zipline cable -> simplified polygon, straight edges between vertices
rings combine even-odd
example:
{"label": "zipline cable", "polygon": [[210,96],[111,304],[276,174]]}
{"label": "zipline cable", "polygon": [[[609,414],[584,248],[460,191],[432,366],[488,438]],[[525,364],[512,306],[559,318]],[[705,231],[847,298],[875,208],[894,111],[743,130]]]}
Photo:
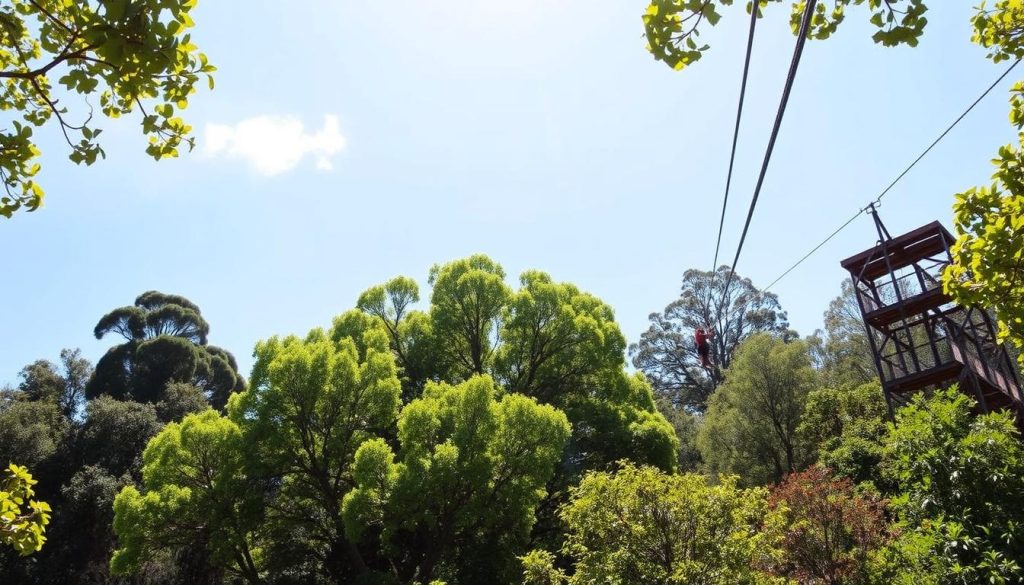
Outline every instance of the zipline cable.
{"label": "zipline cable", "polygon": [[767,147],[739,243],[723,291],[717,314],[721,315],[732,279],[738,262],[766,174],[781,125],[800,61],[817,0],[807,0],[796,44],[769,142]]}
{"label": "zipline cable", "polygon": [[[882,198],[905,176],[955,127],[1020,63],[1020,58],[1013,63],[958,117],[907,167],[871,202],[876,205],[880,203]],[[870,204],[859,210],[849,219],[801,258],[767,286],[763,289],[766,293],[772,287],[795,269],[818,250],[870,208]]]}
{"label": "zipline cable", "polygon": [[743,108],[752,52],[752,45],[754,40],[756,24],[758,16],[759,4],[758,0],[752,0],[750,4],[751,8],[751,16],[743,71],[738,103],[725,189],[712,270],[712,279],[717,272],[719,254],[732,177]]}

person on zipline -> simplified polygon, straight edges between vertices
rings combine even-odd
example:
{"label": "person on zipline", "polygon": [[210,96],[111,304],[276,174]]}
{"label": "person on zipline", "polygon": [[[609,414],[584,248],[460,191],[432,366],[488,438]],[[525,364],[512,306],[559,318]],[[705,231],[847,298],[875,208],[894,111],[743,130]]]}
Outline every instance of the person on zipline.
{"label": "person on zipline", "polygon": [[706,329],[700,327],[695,330],[695,339],[701,367],[707,369],[711,369],[710,351],[709,340],[714,334],[710,328]]}

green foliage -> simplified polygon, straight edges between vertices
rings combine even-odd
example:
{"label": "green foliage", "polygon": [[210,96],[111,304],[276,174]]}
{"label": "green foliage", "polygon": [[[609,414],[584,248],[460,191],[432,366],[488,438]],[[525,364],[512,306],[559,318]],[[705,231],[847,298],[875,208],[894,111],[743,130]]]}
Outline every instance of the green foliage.
{"label": "green foliage", "polygon": [[1024,177],[1021,173],[1021,165],[1024,161],[1021,148],[1008,145],[1001,148],[995,162],[997,169],[991,186],[970,189],[958,195],[954,209],[957,240],[951,250],[954,260],[944,273],[944,289],[962,304],[980,306],[993,309],[998,323],[999,340],[1011,340],[1019,349],[1024,347],[1024,210]]}
{"label": "green foliage", "polygon": [[253,583],[261,582],[249,535],[258,523],[262,493],[245,472],[241,430],[237,425],[210,409],[202,413],[189,415],[180,423],[170,423],[148,444],[143,455],[143,492],[130,485],[121,490],[114,501],[114,528],[120,543],[111,560],[111,573],[128,574],[138,571],[144,561],[162,551],[171,551],[199,538],[207,537],[213,563],[228,566],[241,577]]}
{"label": "green foliage", "polygon": [[22,369],[20,376],[22,380],[17,389],[21,391],[21,397],[27,400],[50,402],[56,404],[65,417],[70,418],[78,413],[84,399],[85,386],[92,373],[92,367],[88,360],[82,358],[80,350],[63,349],[60,354],[61,362],[60,368],[47,360],[38,360]]}
{"label": "green foliage", "polygon": [[102,396],[89,402],[86,409],[87,415],[77,434],[74,447],[78,454],[79,461],[86,465],[99,465],[116,477],[126,473],[137,477],[141,469],[143,451],[150,439],[159,432],[162,424],[158,419],[153,405],[117,400],[107,396]]}
{"label": "green foliage", "polygon": [[[0,583],[27,583],[118,582],[109,575],[110,556],[117,543],[112,527],[114,497],[121,489],[141,479],[142,450],[163,425],[156,413],[182,412],[204,398],[191,386],[179,392],[170,387],[164,394],[157,406],[117,400],[105,395],[92,400],[83,407],[81,398],[91,369],[78,351],[64,350],[61,355],[61,367],[40,360],[25,368],[20,390],[10,392],[11,399],[0,407],[0,460],[27,463],[39,481],[38,497],[53,506],[52,519],[46,530],[48,545],[29,559],[17,560],[12,552],[0,551]],[[141,571],[147,583],[208,582],[211,577],[204,551],[205,545],[201,537],[187,544],[175,555],[161,555],[148,559]]]}
{"label": "green foliage", "polygon": [[767,334],[757,334],[738,347],[732,366],[726,373],[726,380],[713,396],[698,437],[698,445],[708,471],[714,474],[738,474],[746,484],[755,485],[778,482],[787,474],[799,470],[812,461],[814,449],[797,431],[809,393],[815,386],[815,374],[811,366],[806,344],[801,341],[787,342]]}
{"label": "green foliage", "polygon": [[677,456],[678,470],[682,472],[695,472],[699,470],[702,462],[701,455],[697,445],[697,438],[702,420],[701,416],[688,413],[684,410],[673,407],[663,399],[657,401],[659,410],[672,426],[679,441],[679,447]]}
{"label": "green foliage", "polygon": [[230,394],[244,390],[245,382],[232,355],[221,348],[206,344],[209,327],[196,305],[184,297],[149,291],[137,297],[133,306],[118,308],[101,318],[93,331],[98,339],[111,332],[121,335],[127,342],[111,348],[97,363],[96,370],[85,389],[87,397],[92,398],[105,394],[118,398],[154,403],[161,400],[168,384],[179,382],[189,383],[201,389],[212,406],[219,409],[224,407]]}
{"label": "green foliage", "polygon": [[36,482],[25,468],[12,463],[0,475],[0,544],[10,546],[21,555],[27,555],[40,550],[46,539],[44,535],[46,526],[49,522],[51,509],[47,503],[33,500],[34,492],[32,487]]}
{"label": "green foliage", "polygon": [[464,583],[495,579],[506,582],[518,568],[514,553],[526,544],[534,518],[534,509],[545,494],[544,486],[552,476],[570,431],[566,416],[549,405],[538,405],[533,399],[517,394],[500,395],[491,378],[481,375],[456,386],[429,383],[423,395],[403,408],[398,425],[399,461],[384,440],[363,442],[356,454],[353,469],[358,487],[345,496],[343,510],[350,538],[362,540],[371,532],[380,534],[380,546],[402,580],[442,578]]}
{"label": "green foliage", "polygon": [[271,478],[277,487],[267,513],[267,528],[275,542],[265,553],[269,571],[286,573],[304,564],[336,581],[345,581],[365,572],[367,567],[352,541],[346,535],[341,510],[342,499],[356,484],[351,463],[360,444],[389,432],[398,416],[401,387],[385,329],[371,319],[359,319],[360,313],[354,312],[336,322],[336,327],[356,336],[331,340],[323,330],[313,330],[305,340],[296,337],[272,338],[257,345],[250,390],[233,396],[229,404],[230,419],[241,428],[243,447],[249,466],[256,477]]}
{"label": "green foliage", "polygon": [[0,464],[18,461],[34,469],[54,455],[70,430],[68,422],[62,415],[56,404],[47,402],[18,401],[0,409]]}
{"label": "green foliage", "polygon": [[436,377],[437,373],[443,370],[440,344],[434,339],[432,322],[426,314],[410,308],[420,300],[418,285],[413,279],[399,276],[385,284],[372,287],[360,295],[356,305],[359,310],[380,320],[388,332],[392,350],[400,366],[403,391],[403,401],[409,401],[421,392],[425,382]]}
{"label": "green foliage", "polygon": [[931,553],[923,555],[924,571],[939,575],[942,583],[1016,583],[1024,579],[1024,509],[1020,504],[1024,495],[1024,448],[1010,414],[1001,412],[976,416],[972,414],[973,400],[954,389],[938,392],[931,398],[916,396],[909,406],[899,411],[895,427],[886,438],[883,465],[884,474],[897,486],[898,495],[891,500],[904,530],[913,534],[913,542]]}
{"label": "green foliage", "polygon": [[[973,31],[972,41],[990,50],[988,58],[997,63],[1006,60],[1024,58],[1024,6],[1014,0],[996,0],[990,10],[983,4],[979,6],[972,21]],[[1019,88],[1015,86],[1014,93],[1018,92]]]}
{"label": "green foliage", "polygon": [[171,382],[165,387],[160,401],[155,404],[157,416],[161,422],[179,422],[189,414],[201,412],[210,407],[208,400],[202,391],[193,384],[182,382]]}
{"label": "green foliage", "polygon": [[[734,276],[727,292],[725,286],[730,268],[722,265],[715,273],[691,269],[684,272],[680,297],[667,306],[664,311],[650,315],[651,326],[629,350],[633,365],[647,376],[659,398],[665,398],[673,407],[693,412],[703,412],[707,407],[707,400],[723,378],[722,372],[731,365],[737,346],[750,336],[760,332],[785,333],[788,328],[787,317],[775,295],[758,290],[749,279]],[[711,373],[701,367],[694,337],[695,330],[700,327],[711,328],[715,334],[709,341],[712,364]]]}
{"label": "green foliage", "polygon": [[[568,529],[565,551],[577,563],[569,583],[679,583],[732,584],[781,582],[757,570],[778,561],[782,516],[768,507],[764,488],[738,489],[734,477],[723,477],[718,485],[709,485],[703,476],[693,474],[669,475],[649,467],[637,467],[627,464],[614,473],[596,472],[588,474],[573,492],[572,500],[562,513]],[[541,552],[530,556],[533,574],[553,575]]]}
{"label": "green foliage", "polygon": [[[571,284],[555,283],[545,272],[527,271],[520,276],[521,288],[512,295],[505,309],[502,326],[502,344],[495,369],[507,390],[534,396],[544,402],[555,402],[572,386],[586,384],[588,375],[621,371],[625,340],[615,322],[612,309],[593,296],[582,292]],[[574,351],[559,351],[570,347]]]}
{"label": "green foliage", "polygon": [[500,265],[484,255],[475,255],[468,258],[432,267],[428,282],[433,286],[430,315],[434,333],[440,344],[442,353],[452,366],[455,375],[463,379],[475,374],[483,374],[490,368],[494,354],[494,345],[492,337],[497,331],[498,319],[511,293],[504,282],[505,274]]}
{"label": "green foliage", "polygon": [[[955,261],[944,272],[944,288],[959,304],[980,306],[994,311],[998,323],[1000,340],[1009,340],[1019,349],[1024,348],[1024,303],[1024,180],[1021,165],[1024,147],[1024,83],[1019,82],[1011,88],[1010,120],[1019,133],[1016,143],[1002,146],[993,162],[996,168],[991,185],[969,189],[957,195],[954,207],[954,217],[957,240],[951,250]],[[1024,7],[1014,0],[998,0],[990,10],[981,5],[972,21],[974,30],[973,41],[989,50],[988,57],[994,62],[1024,57]],[[1018,352],[1018,362],[1024,365],[1024,361]]]}
{"label": "green foliage", "polygon": [[814,390],[808,394],[806,406],[796,433],[809,445],[817,448],[819,462],[839,476],[847,478],[858,484],[869,482],[879,488],[883,487],[879,472],[878,465],[882,458],[883,440],[887,430],[887,408],[880,385],[876,381],[853,388],[841,390],[826,388]]}
{"label": "green foliage", "polygon": [[[621,457],[671,470],[675,466],[677,442],[671,427],[656,410],[650,388],[643,380],[624,373],[626,341],[614,319],[613,310],[597,298],[568,283],[559,283],[543,272],[529,270],[520,276],[520,288],[514,291],[504,284],[505,271],[489,257],[477,255],[431,268],[429,282],[433,285],[428,312],[410,309],[420,295],[413,279],[400,277],[365,291],[356,305],[384,328],[403,376],[403,395],[407,401],[419,395],[430,380],[457,384],[480,372],[491,376],[504,390],[528,395],[564,411],[572,424],[574,434],[563,460],[562,484],[583,469],[607,466]],[[332,337],[336,339],[354,327],[366,327],[356,316],[347,314],[336,320]]]}
{"label": "green foliage", "polygon": [[823,383],[834,388],[854,387],[877,379],[877,373],[871,348],[864,326],[854,287],[850,279],[844,279],[842,283],[841,294],[831,301],[824,315],[825,335],[822,351],[820,368],[823,378]]}
{"label": "green foliage", "polygon": [[[698,61],[709,48],[707,44],[697,46],[702,23],[706,20],[710,26],[716,26],[721,18],[720,9],[733,4],[733,0],[651,0],[643,16],[648,51],[658,60],[664,62],[675,70],[680,70]],[[867,4],[871,14],[869,21],[879,30],[872,37],[875,42],[886,46],[905,45],[916,46],[928,21],[924,16],[927,8],[923,0],[823,0],[817,3],[808,33],[808,38],[827,39],[845,18],[847,7]],[[794,34],[798,33],[807,2],[801,1],[792,3],[791,24]],[[776,3],[782,0],[757,0],[759,11],[771,3]],[[752,8],[751,3],[747,3],[747,14]]]}
{"label": "green foliage", "polygon": [[21,117],[0,133],[0,178],[6,191],[0,198],[0,215],[8,217],[22,207],[33,211],[41,205],[44,193],[36,179],[41,166],[36,160],[41,154],[33,138],[33,130],[55,119],[71,151],[70,161],[90,165],[105,154],[97,139],[103,130],[93,125],[92,106],[82,122],[68,120],[67,96],[83,96],[86,101],[97,92],[102,113],[112,119],[140,110],[143,132],[150,140],[145,152],[156,159],[177,156],[181,145],[194,146],[191,129],[175,112],[186,108],[201,76],[206,77],[212,89],[214,68],[191,40],[193,0],[12,0],[0,8],[0,110],[13,110]]}
{"label": "green foliage", "polygon": [[534,550],[520,557],[523,567],[523,585],[560,585],[566,582],[567,578],[564,572],[555,566],[555,555],[547,551],[541,550]]}

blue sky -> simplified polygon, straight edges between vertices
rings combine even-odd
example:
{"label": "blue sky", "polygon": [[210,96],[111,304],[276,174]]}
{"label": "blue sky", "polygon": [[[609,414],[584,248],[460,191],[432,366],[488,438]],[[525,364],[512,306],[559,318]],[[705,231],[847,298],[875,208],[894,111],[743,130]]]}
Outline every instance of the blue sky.
{"label": "blue sky", "polygon": [[[40,131],[47,207],[0,224],[4,301],[0,307],[0,384],[16,382],[19,369],[36,358],[56,359],[61,347],[79,347],[94,361],[116,340],[95,340],[90,333],[99,317],[150,289],[185,295],[200,305],[211,326],[210,341],[235,353],[247,374],[254,342],[274,334],[302,333],[352,306],[361,290],[399,274],[416,277],[424,287],[430,265],[482,251],[503,264],[513,283],[522,270],[538,267],[609,302],[631,343],[646,328],[647,316],[675,298],[685,268],[711,269],[746,32],[742,2],[727,9],[719,26],[704,33],[713,50],[685,72],[674,72],[645,53],[640,18],[643,0],[397,0],[387,3],[315,0],[290,2],[252,1],[199,3],[194,38],[219,68],[215,92],[200,91],[187,113],[201,144],[188,157],[156,163],[146,158],[136,120],[103,121],[107,160],[83,169],[67,162],[53,126]],[[1000,73],[969,40],[970,3],[934,1],[925,38],[917,49],[876,47],[864,9],[852,10],[835,38],[808,45],[738,271],[763,287],[886,185]],[[938,219],[949,225],[953,193],[989,180],[991,156],[1014,135],[1007,121],[1006,94],[1012,75],[886,198],[881,214],[894,233]],[[788,24],[788,4],[778,4],[760,21],[723,247],[727,262],[735,249],[794,43]],[[840,288],[840,259],[873,244],[873,227],[867,218],[859,220],[774,288],[802,335],[821,326],[821,314]]]}

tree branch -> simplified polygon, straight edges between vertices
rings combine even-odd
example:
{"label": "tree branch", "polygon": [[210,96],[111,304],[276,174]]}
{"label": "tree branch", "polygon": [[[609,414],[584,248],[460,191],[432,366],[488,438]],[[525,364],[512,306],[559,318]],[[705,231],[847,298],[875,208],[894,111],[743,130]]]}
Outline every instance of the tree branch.
{"label": "tree branch", "polygon": [[48,11],[35,0],[29,0],[30,3],[38,10],[56,24],[75,37],[77,36],[78,32],[72,29],[62,21],[56,18],[53,14]]}

